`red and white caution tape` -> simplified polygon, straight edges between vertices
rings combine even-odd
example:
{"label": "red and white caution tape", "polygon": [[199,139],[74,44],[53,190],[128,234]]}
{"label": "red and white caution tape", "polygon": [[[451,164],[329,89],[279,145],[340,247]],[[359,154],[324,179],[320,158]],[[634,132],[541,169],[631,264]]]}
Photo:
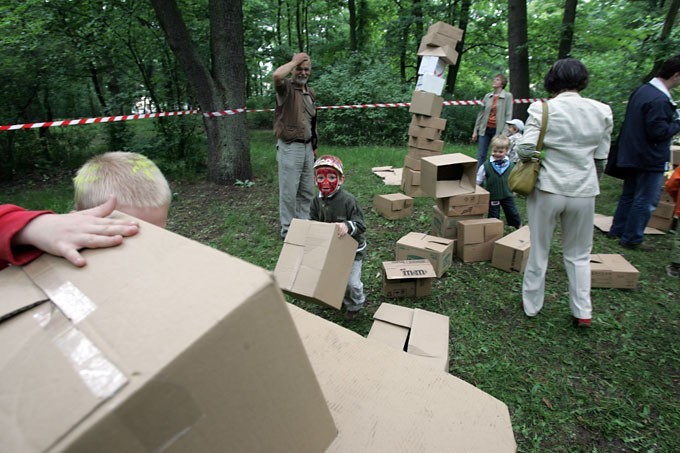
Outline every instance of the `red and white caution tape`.
{"label": "red and white caution tape", "polygon": [[[244,113],[273,112],[275,109],[256,109],[238,108],[213,112],[201,113],[200,110],[193,110],[114,116],[76,119],[8,125],[0,125],[0,131],[11,131],[15,130],[82,125],[136,120],[143,119],[188,115],[201,114],[205,117],[220,117]],[[319,106],[316,110],[362,109],[367,108],[379,108],[410,107],[410,103],[372,103],[368,104],[361,104],[334,106]],[[459,101],[444,101],[442,105],[449,106],[457,106],[482,105],[484,101],[478,100],[463,100]],[[533,99],[514,99],[514,103],[530,103],[544,99],[539,98]]]}

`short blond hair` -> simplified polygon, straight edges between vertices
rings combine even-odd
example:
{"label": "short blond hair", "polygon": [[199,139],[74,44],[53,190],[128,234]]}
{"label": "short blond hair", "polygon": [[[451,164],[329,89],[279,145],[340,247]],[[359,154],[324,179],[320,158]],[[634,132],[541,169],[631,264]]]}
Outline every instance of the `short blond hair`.
{"label": "short blond hair", "polygon": [[111,195],[116,195],[118,206],[143,209],[169,206],[171,199],[171,193],[167,180],[157,166],[149,158],[137,153],[116,151],[102,154],[94,157],[87,161],[78,171],[74,179],[75,199],[75,206],[77,210],[90,209],[107,201]]}
{"label": "short blond hair", "polygon": [[509,148],[510,144],[510,141],[508,137],[503,135],[498,135],[494,137],[493,137],[490,143],[491,148],[492,147],[500,147]]}

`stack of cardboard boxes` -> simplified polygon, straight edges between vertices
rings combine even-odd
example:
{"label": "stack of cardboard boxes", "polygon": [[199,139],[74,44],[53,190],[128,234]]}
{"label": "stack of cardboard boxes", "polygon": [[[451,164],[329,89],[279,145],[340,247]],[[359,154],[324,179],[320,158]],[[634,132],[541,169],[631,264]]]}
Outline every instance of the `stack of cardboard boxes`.
{"label": "stack of cardboard boxes", "polygon": [[421,190],[421,158],[441,154],[444,143],[441,139],[441,133],[446,124],[446,120],[440,118],[443,105],[443,99],[441,95],[446,81],[445,76],[447,66],[456,64],[458,57],[455,47],[462,38],[462,30],[442,22],[437,22],[428,28],[428,33],[423,37],[417,54],[422,57],[418,70],[418,79],[409,110],[413,115],[408,132],[408,153],[405,158],[401,188],[405,194],[415,197],[427,195]]}
{"label": "stack of cardboard boxes", "polygon": [[[672,228],[676,201],[664,190],[661,196],[661,198],[646,227],[655,228],[662,231],[668,231]],[[672,169],[674,169],[680,166],[680,145],[671,145],[671,159],[670,161]]]}

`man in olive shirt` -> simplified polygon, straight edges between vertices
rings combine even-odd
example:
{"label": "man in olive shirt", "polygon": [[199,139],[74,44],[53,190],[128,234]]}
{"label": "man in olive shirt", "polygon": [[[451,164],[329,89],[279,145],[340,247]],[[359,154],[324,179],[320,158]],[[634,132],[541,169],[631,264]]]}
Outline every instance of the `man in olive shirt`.
{"label": "man in olive shirt", "polygon": [[305,53],[296,53],[289,62],[277,68],[272,75],[276,92],[276,109],[274,127],[274,132],[277,138],[277,154],[279,185],[279,206],[281,230],[281,237],[285,238],[292,218],[309,219],[310,205],[315,193],[313,165],[317,146],[315,93],[307,84],[311,71],[311,58]]}

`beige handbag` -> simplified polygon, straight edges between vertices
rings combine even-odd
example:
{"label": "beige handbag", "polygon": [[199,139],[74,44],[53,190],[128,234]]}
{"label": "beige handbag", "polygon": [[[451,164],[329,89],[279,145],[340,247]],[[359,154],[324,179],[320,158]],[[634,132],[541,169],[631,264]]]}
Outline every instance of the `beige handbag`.
{"label": "beige handbag", "polygon": [[543,102],[542,123],[537,145],[535,150],[541,152],[541,156],[531,158],[517,162],[512,169],[508,177],[508,182],[509,188],[514,192],[526,196],[530,194],[533,190],[537,179],[540,166],[540,159],[544,157],[544,153],[542,152],[544,138],[548,122],[548,102]]}

